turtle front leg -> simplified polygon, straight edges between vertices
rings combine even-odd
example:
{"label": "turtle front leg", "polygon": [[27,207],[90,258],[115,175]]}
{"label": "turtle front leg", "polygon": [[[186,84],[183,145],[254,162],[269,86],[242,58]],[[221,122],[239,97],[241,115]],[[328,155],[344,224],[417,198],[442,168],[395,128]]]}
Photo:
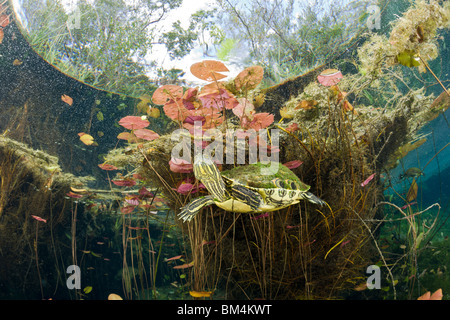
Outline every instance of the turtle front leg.
{"label": "turtle front leg", "polygon": [[214,197],[210,195],[203,197],[192,200],[190,203],[183,207],[181,211],[178,215],[179,218],[183,220],[183,222],[190,221],[194,218],[197,213],[204,207],[208,205],[214,204]]}

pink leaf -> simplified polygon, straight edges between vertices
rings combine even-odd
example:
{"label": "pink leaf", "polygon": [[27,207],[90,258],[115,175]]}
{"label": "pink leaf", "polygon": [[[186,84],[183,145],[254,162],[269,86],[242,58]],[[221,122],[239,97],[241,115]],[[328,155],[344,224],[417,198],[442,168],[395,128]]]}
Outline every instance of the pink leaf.
{"label": "pink leaf", "polygon": [[319,82],[320,83],[325,86],[331,86],[335,85],[340,82],[343,77],[342,73],[339,70],[335,69],[327,69],[322,72],[317,78]]}
{"label": "pink leaf", "polygon": [[129,214],[134,210],[135,206],[125,206],[120,209],[123,214]]}
{"label": "pink leaf", "polygon": [[285,166],[290,169],[293,169],[299,167],[303,162],[299,160],[295,160],[282,164]]}
{"label": "pink leaf", "polygon": [[123,180],[111,180],[115,185],[120,186],[125,186],[130,187],[136,185],[136,181],[135,181],[131,179],[127,179]]}
{"label": "pink leaf", "polygon": [[160,137],[159,134],[151,130],[147,129],[135,129],[134,132],[135,136],[138,138],[150,141],[154,140]]}
{"label": "pink leaf", "polygon": [[265,113],[256,113],[258,114],[254,114],[253,120],[248,124],[248,127],[255,130],[260,130],[265,128],[272,124],[274,120],[274,116],[273,114]]}
{"label": "pink leaf", "polygon": [[47,220],[40,217],[39,216],[31,215],[31,217],[38,221],[46,223],[47,221]]}
{"label": "pink leaf", "polygon": [[361,187],[364,187],[365,186],[375,177],[376,173],[374,173],[368,177],[365,181],[361,183]]}
{"label": "pink leaf", "polygon": [[131,130],[140,129],[147,127],[150,124],[149,121],[145,120],[138,116],[126,116],[119,121],[119,125]]}
{"label": "pink leaf", "polygon": [[178,173],[189,173],[193,172],[193,165],[185,160],[183,159],[172,158],[169,162],[171,172],[172,171]]}

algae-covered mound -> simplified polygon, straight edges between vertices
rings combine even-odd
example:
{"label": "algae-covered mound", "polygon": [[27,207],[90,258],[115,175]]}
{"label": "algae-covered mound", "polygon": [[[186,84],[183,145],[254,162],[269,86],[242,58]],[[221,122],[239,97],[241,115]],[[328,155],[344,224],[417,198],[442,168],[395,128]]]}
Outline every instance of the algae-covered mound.
{"label": "algae-covered mound", "polygon": [[[39,283],[35,273],[30,271],[30,261],[37,261],[36,254],[37,247],[50,248],[57,251],[59,241],[63,241],[71,220],[70,206],[71,202],[70,198],[66,196],[72,186],[83,186],[92,178],[86,177],[77,177],[71,174],[63,173],[58,164],[58,158],[41,151],[32,149],[23,144],[1,135],[0,140],[0,263],[0,283],[7,288],[15,288],[18,292],[28,284],[32,284],[34,288],[39,289]],[[35,219],[43,219],[44,223]],[[39,223],[39,231],[35,224]],[[62,236],[58,239],[56,235]]]}

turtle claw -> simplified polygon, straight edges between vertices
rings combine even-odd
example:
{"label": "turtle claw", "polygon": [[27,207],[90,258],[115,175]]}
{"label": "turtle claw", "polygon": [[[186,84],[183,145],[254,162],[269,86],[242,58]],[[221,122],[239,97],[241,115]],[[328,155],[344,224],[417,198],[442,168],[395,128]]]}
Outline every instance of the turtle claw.
{"label": "turtle claw", "polygon": [[195,199],[181,209],[181,211],[178,215],[179,218],[183,220],[183,222],[190,221],[193,219],[202,208],[208,205],[214,204],[214,198],[211,196],[206,196],[204,197]]}

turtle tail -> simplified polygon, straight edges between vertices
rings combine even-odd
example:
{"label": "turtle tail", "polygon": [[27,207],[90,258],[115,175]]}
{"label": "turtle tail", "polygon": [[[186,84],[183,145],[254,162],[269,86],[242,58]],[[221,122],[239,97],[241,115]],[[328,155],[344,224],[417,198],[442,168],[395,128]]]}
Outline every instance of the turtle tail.
{"label": "turtle tail", "polygon": [[214,198],[211,196],[206,196],[204,197],[195,199],[181,209],[181,211],[178,215],[179,218],[183,220],[183,222],[190,221],[193,219],[202,208],[208,205],[214,204]]}
{"label": "turtle tail", "polygon": [[325,201],[324,201],[310,192],[305,192],[303,195],[305,199],[315,204],[322,206],[326,204]]}

